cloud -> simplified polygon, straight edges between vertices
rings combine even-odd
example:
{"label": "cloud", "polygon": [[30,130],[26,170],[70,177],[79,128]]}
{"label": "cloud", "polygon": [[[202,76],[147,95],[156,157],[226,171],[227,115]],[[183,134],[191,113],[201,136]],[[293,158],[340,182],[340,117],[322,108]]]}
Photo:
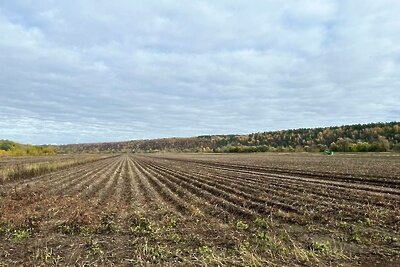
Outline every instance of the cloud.
{"label": "cloud", "polygon": [[223,133],[245,133],[268,130],[393,120],[399,119],[398,101],[400,97],[400,23],[397,17],[400,11],[400,4],[396,1],[286,1],[282,3],[274,1],[112,1],[71,1],[67,3],[50,1],[12,1],[0,4],[0,91],[1,95],[0,116],[0,137],[31,143],[56,143],[91,142]]}

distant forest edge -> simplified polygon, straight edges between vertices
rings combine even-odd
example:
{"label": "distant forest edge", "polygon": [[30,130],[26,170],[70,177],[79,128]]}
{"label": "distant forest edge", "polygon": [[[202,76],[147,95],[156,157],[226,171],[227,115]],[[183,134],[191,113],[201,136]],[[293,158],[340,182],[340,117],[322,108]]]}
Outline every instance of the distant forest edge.
{"label": "distant forest edge", "polygon": [[60,153],[77,153],[88,152],[92,153],[101,152],[194,152],[235,153],[260,152],[318,152],[328,150],[339,152],[384,152],[391,151],[400,152],[400,122],[390,122],[386,123],[377,123],[348,125],[335,127],[313,128],[307,128],[288,130],[261,132],[244,135],[209,135],[185,138],[169,138],[146,140],[138,140],[119,142],[63,145],[56,147]]}
{"label": "distant forest edge", "polygon": [[21,144],[8,140],[0,140],[0,156],[32,156],[49,155],[53,155],[57,154],[57,148],[54,146],[38,146]]}

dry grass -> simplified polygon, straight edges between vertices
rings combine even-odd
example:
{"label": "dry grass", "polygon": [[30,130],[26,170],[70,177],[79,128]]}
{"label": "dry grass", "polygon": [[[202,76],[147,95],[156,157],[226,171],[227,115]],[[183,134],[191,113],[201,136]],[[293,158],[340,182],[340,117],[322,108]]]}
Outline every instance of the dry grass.
{"label": "dry grass", "polygon": [[99,160],[109,157],[110,156],[92,155],[88,155],[86,156],[80,156],[80,157],[55,160],[44,162],[34,162],[26,163],[20,162],[16,164],[3,166],[0,170],[0,183],[33,177],[74,166],[83,164]]}

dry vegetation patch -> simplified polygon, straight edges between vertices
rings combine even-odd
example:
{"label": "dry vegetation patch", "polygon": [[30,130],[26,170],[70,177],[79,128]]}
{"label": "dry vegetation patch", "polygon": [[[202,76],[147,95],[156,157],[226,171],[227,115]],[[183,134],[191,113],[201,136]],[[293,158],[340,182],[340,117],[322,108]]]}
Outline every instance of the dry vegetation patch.
{"label": "dry vegetation patch", "polygon": [[63,156],[56,156],[50,157],[50,156],[38,158],[32,157],[26,157],[23,159],[18,159],[9,158],[3,159],[0,165],[0,183],[19,180],[37,176],[74,166],[96,161],[104,159],[111,156],[99,155],[92,154],[94,155]]}

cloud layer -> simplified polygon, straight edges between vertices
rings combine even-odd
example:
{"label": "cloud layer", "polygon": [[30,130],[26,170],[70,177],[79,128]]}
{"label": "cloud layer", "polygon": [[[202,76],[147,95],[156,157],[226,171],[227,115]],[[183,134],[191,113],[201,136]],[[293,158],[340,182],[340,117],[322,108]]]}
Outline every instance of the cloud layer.
{"label": "cloud layer", "polygon": [[34,144],[92,142],[223,133],[243,133],[279,129],[394,120],[400,120],[400,79],[400,1],[363,1],[294,0],[290,1],[174,1],[170,0],[146,1],[47,1],[10,1],[0,4],[0,137]]}

